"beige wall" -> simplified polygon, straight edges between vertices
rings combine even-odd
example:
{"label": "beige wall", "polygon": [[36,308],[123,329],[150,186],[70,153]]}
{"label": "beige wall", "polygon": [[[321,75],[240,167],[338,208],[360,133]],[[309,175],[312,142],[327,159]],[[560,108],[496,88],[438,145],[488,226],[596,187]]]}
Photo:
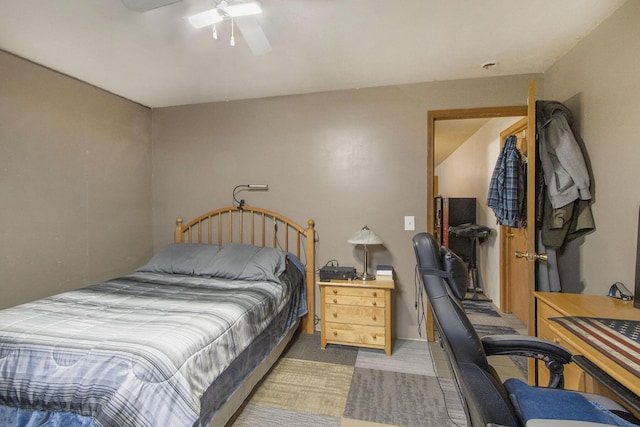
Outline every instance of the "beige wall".
{"label": "beige wall", "polygon": [[150,110],[83,83],[6,53],[0,52],[0,250],[0,309],[129,272],[148,258],[152,250],[151,225],[151,173]]}
{"label": "beige wall", "polygon": [[300,223],[312,218],[316,221],[319,238],[319,265],[336,258],[342,265],[361,267],[362,252],[347,244],[347,239],[365,224],[381,236],[385,243],[384,247],[373,250],[371,265],[393,263],[399,279],[394,308],[397,337],[418,337],[417,314],[415,309],[414,270],[415,261],[411,241],[415,232],[403,230],[403,216],[415,215],[417,230],[426,229],[426,118],[428,110],[526,104],[527,84],[532,75],[514,77],[466,80],[398,86],[155,109],[153,113],[153,160],[154,246],[156,250],[172,240],[172,226],[177,215],[188,219],[213,208],[232,205],[232,187],[244,183],[266,183],[271,186],[268,192],[243,193],[247,203],[281,212]]}
{"label": "beige wall", "polygon": [[566,103],[572,110],[588,151],[595,179],[595,201],[593,208],[597,231],[572,244],[561,261],[565,284],[590,294],[605,294],[612,282],[621,281],[633,289],[635,270],[636,241],[640,200],[640,80],[640,57],[638,50],[640,39],[640,2],[630,0],[545,73],[545,97]]}

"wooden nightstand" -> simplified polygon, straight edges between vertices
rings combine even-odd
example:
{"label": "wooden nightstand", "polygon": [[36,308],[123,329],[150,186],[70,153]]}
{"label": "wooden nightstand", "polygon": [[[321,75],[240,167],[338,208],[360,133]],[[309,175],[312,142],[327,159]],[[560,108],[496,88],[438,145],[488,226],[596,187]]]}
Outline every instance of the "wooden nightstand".
{"label": "wooden nightstand", "polygon": [[328,343],[382,349],[390,357],[392,349],[391,324],[391,292],[395,286],[393,280],[338,280],[327,282],[318,282],[320,288],[321,302],[321,348],[324,349]]}

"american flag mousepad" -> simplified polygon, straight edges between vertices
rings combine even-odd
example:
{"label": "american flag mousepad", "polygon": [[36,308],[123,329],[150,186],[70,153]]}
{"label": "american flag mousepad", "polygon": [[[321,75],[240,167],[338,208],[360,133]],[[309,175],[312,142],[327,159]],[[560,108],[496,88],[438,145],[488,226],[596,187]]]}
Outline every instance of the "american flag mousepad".
{"label": "american flag mousepad", "polygon": [[572,316],[549,319],[559,324],[623,367],[640,379],[640,321],[602,318],[579,317]]}

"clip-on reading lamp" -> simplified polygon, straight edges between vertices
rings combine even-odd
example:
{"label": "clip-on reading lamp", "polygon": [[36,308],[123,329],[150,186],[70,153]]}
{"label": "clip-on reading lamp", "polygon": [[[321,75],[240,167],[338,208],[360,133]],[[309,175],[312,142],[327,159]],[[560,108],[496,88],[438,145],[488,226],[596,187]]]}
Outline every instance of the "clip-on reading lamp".
{"label": "clip-on reading lamp", "polygon": [[268,191],[269,187],[267,184],[243,184],[235,187],[233,191],[233,198],[237,205],[237,210],[242,210],[245,204],[245,199],[237,200],[236,194],[239,190],[237,189],[246,189],[251,191],[255,190],[262,191]]}

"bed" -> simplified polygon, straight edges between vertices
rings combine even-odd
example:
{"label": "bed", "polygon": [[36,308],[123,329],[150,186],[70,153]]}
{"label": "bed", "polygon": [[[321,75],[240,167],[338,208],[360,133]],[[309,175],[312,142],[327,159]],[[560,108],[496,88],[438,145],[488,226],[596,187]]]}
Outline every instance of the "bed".
{"label": "bed", "polygon": [[315,233],[312,219],[305,228],[279,214],[263,209],[246,206],[242,209],[230,207],[208,212],[186,223],[177,218],[173,243],[158,251],[148,263],[132,274],[0,311],[0,425],[123,426],[223,426],[228,422],[255,386],[275,362],[297,330],[307,333],[314,332]]}

